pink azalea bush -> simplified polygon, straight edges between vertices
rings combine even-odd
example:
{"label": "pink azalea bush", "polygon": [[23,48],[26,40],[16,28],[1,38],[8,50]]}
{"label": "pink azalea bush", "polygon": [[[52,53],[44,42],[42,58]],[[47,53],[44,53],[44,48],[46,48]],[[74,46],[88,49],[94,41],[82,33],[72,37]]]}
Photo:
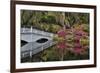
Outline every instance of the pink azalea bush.
{"label": "pink azalea bush", "polygon": [[60,29],[57,33],[58,37],[58,41],[61,37],[62,39],[61,40],[57,42],[56,48],[57,48],[60,54],[60,60],[63,60],[64,54],[64,52],[67,47],[65,40],[66,34],[66,32],[63,28],[61,31]]}
{"label": "pink azalea bush", "polygon": [[[86,50],[83,48],[88,48],[86,47],[87,45],[87,44],[83,46],[80,41],[85,35],[85,37],[88,36],[87,32],[83,31],[83,25],[82,28],[80,24],[80,28],[76,28],[76,30],[74,27],[74,33],[73,31],[74,37],[75,42],[74,40],[74,42],[75,44],[73,49],[75,54],[84,54],[82,53]],[[87,40],[88,40],[88,39],[87,38]]]}
{"label": "pink azalea bush", "polygon": [[[79,27],[76,27],[68,29],[63,29],[63,28],[57,32],[58,39],[63,38],[61,40],[57,42],[56,47],[60,52],[60,54],[59,54],[61,59],[59,60],[63,60],[64,56],[66,54],[66,50],[67,52],[68,50],[72,52],[77,55],[83,55],[87,52],[87,48],[89,48],[89,45],[87,40],[89,40],[88,35],[88,33],[83,30],[83,25],[81,26],[80,24]],[[68,36],[71,36],[70,35],[74,37],[70,38],[73,40],[69,40]],[[70,44],[68,41],[68,40],[72,42]]]}

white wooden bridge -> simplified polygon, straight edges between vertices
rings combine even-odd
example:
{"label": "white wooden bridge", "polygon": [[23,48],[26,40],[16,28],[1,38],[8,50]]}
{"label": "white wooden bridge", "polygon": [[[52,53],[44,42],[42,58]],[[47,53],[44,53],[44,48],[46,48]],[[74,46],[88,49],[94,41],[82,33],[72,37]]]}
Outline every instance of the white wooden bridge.
{"label": "white wooden bridge", "polygon": [[[53,33],[46,32],[39,30],[31,28],[21,28],[21,40],[28,42],[28,43],[22,46],[21,49],[21,58],[24,58],[30,56],[28,57],[32,57],[32,55],[36,54],[51,46],[54,45],[53,38]],[[37,42],[37,41],[42,39],[43,38],[47,39],[48,40],[42,43]]]}

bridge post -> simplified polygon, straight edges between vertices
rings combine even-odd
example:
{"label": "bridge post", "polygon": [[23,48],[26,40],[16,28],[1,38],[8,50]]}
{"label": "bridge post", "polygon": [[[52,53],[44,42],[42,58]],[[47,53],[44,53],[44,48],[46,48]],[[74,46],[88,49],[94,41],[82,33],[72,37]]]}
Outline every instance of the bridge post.
{"label": "bridge post", "polygon": [[33,31],[32,25],[30,30],[32,34],[32,29]]}
{"label": "bridge post", "polygon": [[32,60],[32,51],[31,49],[29,53],[30,55],[30,63]]}

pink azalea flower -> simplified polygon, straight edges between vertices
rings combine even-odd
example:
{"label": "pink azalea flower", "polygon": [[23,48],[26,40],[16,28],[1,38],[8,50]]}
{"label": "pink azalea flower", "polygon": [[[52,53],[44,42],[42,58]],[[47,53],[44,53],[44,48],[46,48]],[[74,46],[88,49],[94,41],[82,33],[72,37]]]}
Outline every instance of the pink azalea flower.
{"label": "pink azalea flower", "polygon": [[76,36],[74,37],[75,43],[79,43],[80,42],[80,38],[82,37]]}
{"label": "pink azalea flower", "polygon": [[75,48],[74,51],[74,53],[79,54],[81,54],[82,50],[81,48]]}
{"label": "pink azalea flower", "polygon": [[59,32],[57,33],[59,37],[65,37],[66,36],[66,32],[63,30],[59,30],[61,31],[57,31]]}
{"label": "pink azalea flower", "polygon": [[73,32],[76,34],[74,35],[80,36],[87,35],[87,33],[81,30],[77,30]]}
{"label": "pink azalea flower", "polygon": [[82,33],[82,31],[77,31],[76,30],[75,35],[82,36],[83,31]]}
{"label": "pink azalea flower", "polygon": [[57,44],[57,48],[61,49],[65,49],[67,47],[65,42],[60,42]]}
{"label": "pink azalea flower", "polygon": [[79,43],[75,43],[74,46],[74,48],[82,48],[81,44]]}

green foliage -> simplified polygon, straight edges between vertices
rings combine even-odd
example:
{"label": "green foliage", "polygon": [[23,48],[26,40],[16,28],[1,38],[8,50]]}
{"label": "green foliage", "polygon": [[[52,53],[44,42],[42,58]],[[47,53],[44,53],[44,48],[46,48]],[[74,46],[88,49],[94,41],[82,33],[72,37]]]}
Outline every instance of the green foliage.
{"label": "green foliage", "polygon": [[87,38],[81,38],[80,41],[83,46],[89,45],[89,39]]}
{"label": "green foliage", "polygon": [[[67,12],[66,13],[62,12],[56,12],[48,11],[50,12],[46,11],[39,11],[25,10],[21,10],[21,26],[28,26],[32,25],[30,26],[34,25],[33,26],[41,23],[52,24],[57,24],[58,25],[59,24],[61,26],[65,26],[63,25],[69,26],[67,25],[73,26],[75,24],[81,24],[81,23],[85,24],[89,24],[89,14],[87,13],[81,13]],[[37,26],[39,27],[42,25]]]}
{"label": "green foliage", "polygon": [[54,47],[54,46],[51,47],[47,49],[48,50],[43,51],[42,56],[41,54],[42,61],[55,61],[59,60],[58,56]]}
{"label": "green foliage", "polygon": [[66,17],[67,23],[68,21],[71,26],[75,24],[81,24],[81,23],[85,24],[89,24],[89,14],[87,13],[73,13],[75,12],[71,13],[72,12],[68,13],[64,13],[66,14]]}
{"label": "green foliage", "polygon": [[41,18],[40,22],[43,23],[50,23],[48,24],[52,23],[50,24],[55,23],[56,23],[56,20],[54,16],[46,15],[48,16],[45,16],[41,17]]}
{"label": "green foliage", "polygon": [[83,27],[83,29],[84,31],[89,33],[89,24],[83,24],[84,29]]}

